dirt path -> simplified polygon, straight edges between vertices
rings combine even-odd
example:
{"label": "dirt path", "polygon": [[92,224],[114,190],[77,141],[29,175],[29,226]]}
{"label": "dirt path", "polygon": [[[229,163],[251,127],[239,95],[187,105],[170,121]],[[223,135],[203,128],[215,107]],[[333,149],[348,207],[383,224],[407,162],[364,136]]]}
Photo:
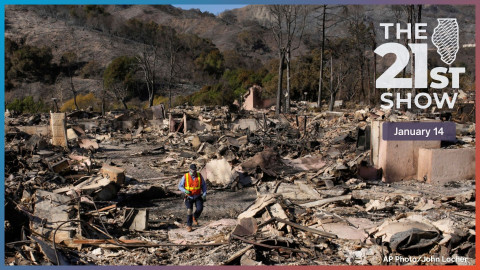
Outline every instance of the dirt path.
{"label": "dirt path", "polygon": [[[224,218],[235,218],[256,200],[256,193],[253,187],[250,187],[236,192],[224,191],[208,191],[207,200],[204,204],[204,208],[201,219],[206,220],[214,220]],[[150,207],[150,220],[155,221],[161,219],[166,216],[173,216],[182,222],[186,222],[186,209],[184,204],[183,197],[177,196],[168,198],[152,200],[154,206]]]}

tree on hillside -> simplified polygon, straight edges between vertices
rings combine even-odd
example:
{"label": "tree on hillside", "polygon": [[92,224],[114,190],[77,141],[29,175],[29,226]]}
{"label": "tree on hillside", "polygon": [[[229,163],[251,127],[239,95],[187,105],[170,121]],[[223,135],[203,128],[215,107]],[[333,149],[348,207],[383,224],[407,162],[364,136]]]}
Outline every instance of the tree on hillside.
{"label": "tree on hillside", "polygon": [[346,6],[332,6],[322,5],[321,7],[322,11],[320,16],[316,17],[321,31],[322,38],[321,36],[320,64],[318,84],[318,92],[317,107],[321,109],[321,101],[323,85],[324,61],[325,48],[326,40],[326,30],[341,23],[346,19],[342,15],[346,13],[348,9]]}
{"label": "tree on hillside", "polygon": [[[352,69],[351,65],[348,65],[348,59],[340,58],[334,60],[333,56],[330,54],[330,85],[329,90],[330,94],[329,111],[333,111],[335,101],[338,93],[342,86],[342,83],[351,71]],[[335,65],[335,71],[333,70]]]}
{"label": "tree on hillside", "polygon": [[134,77],[136,70],[136,61],[135,57],[122,56],[113,60],[106,68],[103,76],[104,80],[104,86],[107,91],[112,94],[115,98],[121,102],[126,110],[128,109],[126,102],[131,92],[133,85],[135,81]]}
{"label": "tree on hillside", "polygon": [[[368,82],[370,82],[370,65],[368,65],[368,60],[366,52],[371,48],[374,41],[372,38],[372,29],[364,21],[364,11],[362,10],[354,10],[349,17],[347,25],[347,28],[349,35],[346,41],[350,48],[347,52],[350,54],[349,61],[350,65],[354,67],[355,72],[360,80],[360,94],[363,100],[368,100],[370,103],[371,93],[371,88],[368,87]],[[373,53],[368,54],[373,56]]]}
{"label": "tree on hillside", "polygon": [[298,35],[300,41],[305,26],[306,16],[306,9],[304,6],[296,5],[273,5],[268,7],[271,18],[270,28],[273,33],[277,47],[279,63],[278,72],[278,86],[277,91],[276,114],[278,115],[281,111],[283,92],[282,86],[283,82],[283,74],[284,64],[287,64],[287,89],[285,95],[284,108],[284,112],[288,113],[290,104],[290,74],[291,52],[300,46],[294,44],[294,40]]}
{"label": "tree on hillside", "polygon": [[78,92],[75,88],[73,81],[73,77],[78,66],[78,62],[76,53],[73,51],[70,51],[66,52],[62,55],[60,60],[60,64],[63,69],[64,73],[69,77],[70,84],[70,88],[73,95],[74,104],[77,111],[79,108],[77,102],[77,96]]}
{"label": "tree on hillside", "polygon": [[[51,49],[47,47],[41,48],[25,44],[24,41],[16,42],[7,38],[5,40],[5,77],[7,86],[13,86],[15,82],[22,82],[20,81],[28,82],[41,81],[49,83],[52,83],[55,78],[56,74],[53,70],[54,65],[51,63],[53,56]],[[6,91],[12,87],[6,87]]]}
{"label": "tree on hillside", "polygon": [[196,60],[195,58],[195,64],[197,68],[211,76],[212,76],[216,79],[220,78],[223,73],[225,69],[223,56],[218,49],[214,48],[216,49],[210,50],[212,51],[202,53]]}
{"label": "tree on hillside", "polygon": [[152,108],[156,89],[157,78],[159,69],[160,51],[161,42],[160,29],[156,23],[152,22],[146,23],[146,24],[136,20],[129,20],[130,26],[134,29],[130,30],[138,35],[137,38],[143,42],[143,47],[141,52],[136,57],[137,63],[142,71],[147,88],[148,94],[148,106]]}
{"label": "tree on hillside", "polygon": [[163,39],[162,54],[165,59],[165,61],[167,68],[167,72],[169,95],[169,107],[172,108],[172,91],[173,83],[180,68],[179,63],[179,54],[183,47],[182,41],[178,36],[176,31],[172,28],[169,27],[164,29],[162,35]]}

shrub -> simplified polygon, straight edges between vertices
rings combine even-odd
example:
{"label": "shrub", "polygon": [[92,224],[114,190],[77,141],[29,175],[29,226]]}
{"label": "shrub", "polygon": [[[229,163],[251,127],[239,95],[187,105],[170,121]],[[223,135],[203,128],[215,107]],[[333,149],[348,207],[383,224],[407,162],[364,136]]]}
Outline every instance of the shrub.
{"label": "shrub", "polygon": [[[160,96],[155,96],[153,102],[153,106],[156,106],[162,104],[167,108],[169,103],[168,101],[168,97]],[[143,107],[144,109],[148,108],[148,103],[145,103]]]}
{"label": "shrub", "polygon": [[14,99],[14,101],[6,105],[6,108],[9,110],[18,112],[23,113],[34,113],[47,112],[49,111],[49,107],[41,100],[37,102],[35,102],[32,96],[27,96],[20,100],[21,99]]}
{"label": "shrub", "polygon": [[[98,110],[99,105],[101,101],[95,97],[93,93],[87,93],[89,94],[81,95],[77,95],[77,99],[76,97],[78,107],[81,109],[85,109],[91,106],[95,109],[93,110]],[[68,111],[75,110],[74,99],[72,98],[64,103],[60,109],[60,111],[64,112]]]}

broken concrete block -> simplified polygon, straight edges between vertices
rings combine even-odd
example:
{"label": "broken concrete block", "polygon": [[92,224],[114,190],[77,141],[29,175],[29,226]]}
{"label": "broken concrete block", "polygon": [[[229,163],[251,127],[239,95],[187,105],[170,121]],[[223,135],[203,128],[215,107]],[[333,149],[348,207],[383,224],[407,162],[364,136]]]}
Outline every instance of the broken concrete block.
{"label": "broken concrete block", "polygon": [[52,144],[55,145],[59,146],[68,147],[67,142],[66,120],[66,116],[65,113],[50,113],[50,124],[52,132]]}
{"label": "broken concrete block", "polygon": [[[42,190],[36,190],[34,197],[34,211],[33,213],[36,218],[31,221],[30,226],[31,230],[53,241],[53,235],[54,231],[58,226],[60,222],[67,221],[76,217],[76,210],[72,205],[68,205],[71,200],[70,197]],[[77,231],[79,227],[74,222],[63,226],[58,230],[55,236],[55,242],[59,243],[63,242],[69,246],[72,240],[81,234]]]}
{"label": "broken concrete block", "polygon": [[448,234],[452,234],[457,233],[458,229],[456,227],[456,223],[452,220],[448,218],[444,218],[446,219],[442,219],[431,223],[434,225],[434,226],[444,233]]}
{"label": "broken concrete block", "polygon": [[419,152],[417,179],[422,181],[426,179],[428,183],[443,184],[450,181],[475,179],[475,148],[442,149],[425,149],[421,148]]}
{"label": "broken concrete block", "polygon": [[238,223],[232,233],[233,234],[239,236],[249,236],[254,235],[257,231],[257,222],[255,218],[251,217],[249,218],[243,218],[238,221]]}
{"label": "broken concrete block", "polygon": [[148,209],[139,209],[127,208],[126,210],[124,223],[123,223],[122,227],[127,227],[131,230],[138,231],[144,231],[149,228],[148,227],[149,212]]}
{"label": "broken concrete block", "polygon": [[70,128],[71,129],[67,129],[67,139],[70,140],[77,139],[78,137],[78,136],[74,130]]}
{"label": "broken concrete block", "polygon": [[217,185],[226,186],[230,184],[233,180],[233,173],[231,165],[224,159],[216,159],[218,160],[213,160],[207,163],[201,173],[204,179],[209,180],[212,184]]}
{"label": "broken concrete block", "polygon": [[117,185],[106,178],[100,176],[96,176],[89,179],[73,187],[66,187],[55,190],[54,193],[60,193],[69,192],[72,190],[88,195],[92,196],[94,200],[107,201],[115,198],[119,189]]}
{"label": "broken concrete block", "polygon": [[122,168],[117,167],[104,164],[101,169],[100,171],[104,177],[108,178],[111,181],[120,185],[123,185],[125,182],[125,170]]}
{"label": "broken concrete block", "polygon": [[85,171],[90,172],[91,167],[92,163],[89,157],[72,154],[71,153],[68,157],[72,160],[69,162],[72,170],[77,171]]}

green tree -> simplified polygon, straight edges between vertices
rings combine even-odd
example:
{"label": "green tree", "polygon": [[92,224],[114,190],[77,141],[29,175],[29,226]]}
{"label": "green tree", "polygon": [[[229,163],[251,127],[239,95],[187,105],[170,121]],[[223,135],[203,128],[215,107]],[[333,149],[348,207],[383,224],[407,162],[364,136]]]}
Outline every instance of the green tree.
{"label": "green tree", "polygon": [[15,99],[10,103],[6,105],[6,108],[11,111],[14,111],[22,113],[32,113],[47,112],[48,108],[46,104],[41,100],[35,102],[32,96],[28,96],[21,99]]}
{"label": "green tree", "polygon": [[38,81],[51,82],[53,78],[52,75],[52,62],[53,56],[50,48],[45,47],[41,48],[21,43],[23,42],[17,43],[9,39],[5,39],[5,64],[6,80],[10,82],[15,81],[22,81],[31,82]]}
{"label": "green tree", "polygon": [[224,66],[224,61],[223,56],[218,49],[214,49],[207,53],[203,53],[195,60],[195,64],[197,68],[211,76],[213,76],[218,79],[223,73],[225,69]]}
{"label": "green tree", "polygon": [[126,102],[130,95],[135,81],[134,75],[135,75],[137,68],[136,64],[137,64],[135,57],[122,56],[113,60],[107,67],[104,72],[103,79],[104,77],[104,83],[106,90],[122,103],[125,109],[128,109]]}

